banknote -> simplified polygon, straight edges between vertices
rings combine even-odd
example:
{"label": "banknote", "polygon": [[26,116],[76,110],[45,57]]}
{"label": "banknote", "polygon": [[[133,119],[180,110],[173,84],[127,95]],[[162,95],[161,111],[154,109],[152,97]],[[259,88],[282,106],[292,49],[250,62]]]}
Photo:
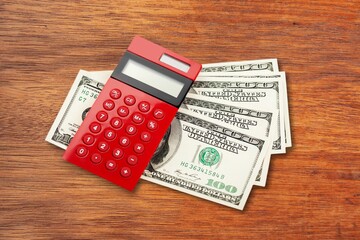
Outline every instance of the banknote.
{"label": "banknote", "polygon": [[[239,104],[235,104],[231,102],[219,99],[204,96],[196,94],[188,93],[183,103],[188,109],[201,114],[230,124],[240,128],[245,133],[260,137],[270,137],[272,140],[275,128],[274,120],[278,116],[277,111],[264,111],[244,108]],[[269,150],[262,163],[258,174],[253,185],[261,186],[265,186],[267,177],[267,176],[271,152]]]}
{"label": "banknote", "polygon": [[[80,70],[55,120],[47,135],[45,140],[61,148],[66,149],[66,148],[86,116],[87,112],[88,112],[98,96],[107,80],[102,74],[93,74],[84,70]],[[98,79],[94,81],[93,76]]]}
{"label": "banknote", "polygon": [[[142,178],[159,184],[237,209],[243,209],[261,165],[261,161],[265,156],[271,142],[269,138],[259,138],[241,132],[241,129],[236,127],[185,109],[180,109],[177,115],[146,170]],[[55,145],[65,149],[86,115],[87,109],[92,105],[107,79],[108,75],[104,74],[96,80],[90,78],[91,74],[85,71],[80,71],[55,121],[48,134],[46,140]]]}
{"label": "banknote", "polygon": [[277,72],[279,71],[277,59],[261,59],[259,60],[244,61],[230,62],[224,62],[216,63],[204,64],[202,65],[202,69],[200,75],[205,72],[254,72],[254,71],[259,73],[262,72]]}
{"label": "banknote", "polygon": [[271,142],[269,138],[257,138],[241,132],[238,128],[215,119],[210,118],[187,109],[180,108],[169,129],[150,163],[144,172],[142,178],[161,185],[224,205],[241,210],[243,209],[252,187],[254,181],[260,168],[261,161],[264,157]]}
{"label": "banknote", "polygon": [[[285,72],[264,73],[253,71],[242,72],[240,71],[234,72],[202,72],[201,75],[203,77],[238,77],[240,78],[245,75],[255,75],[253,76],[261,75],[265,75],[269,76],[274,75],[280,75],[280,78],[283,78],[282,83],[283,81],[284,88],[283,86],[284,91],[283,95],[284,99],[284,114],[285,120],[284,118],[285,130],[285,145],[286,147],[290,147],[292,146],[292,142],[290,126],[289,108],[288,103],[287,85],[286,76]],[[262,78],[265,79],[269,79],[271,82],[271,78]]]}
{"label": "banknote", "polygon": [[254,109],[263,109],[269,111],[278,110],[278,116],[276,119],[275,136],[272,147],[272,153],[280,154],[286,152],[285,139],[284,108],[284,99],[283,95],[284,81],[280,74],[267,76],[268,75],[245,75],[241,77],[232,78],[226,77],[207,77],[201,76],[197,78],[192,87],[195,92],[201,95],[218,98],[239,104],[243,107]]}

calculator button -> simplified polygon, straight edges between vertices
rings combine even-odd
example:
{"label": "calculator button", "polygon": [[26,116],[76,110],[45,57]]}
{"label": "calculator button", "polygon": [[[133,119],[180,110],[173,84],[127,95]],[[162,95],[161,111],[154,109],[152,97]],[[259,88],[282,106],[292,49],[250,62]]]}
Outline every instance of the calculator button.
{"label": "calculator button", "polygon": [[85,146],[81,146],[77,148],[76,153],[79,157],[84,157],[86,156],[88,152],[87,148],[83,147]]}
{"label": "calculator button", "polygon": [[95,133],[99,133],[101,130],[101,125],[99,123],[95,122],[94,122],[90,124],[89,128],[91,132]]}
{"label": "calculator button", "polygon": [[131,175],[131,171],[130,168],[126,167],[123,167],[120,172],[121,176],[125,177],[129,177]]}
{"label": "calculator button", "polygon": [[119,144],[124,147],[128,146],[130,143],[130,141],[128,137],[121,137],[119,141]]}
{"label": "calculator button", "polygon": [[144,120],[143,114],[142,116],[140,113],[134,113],[132,117],[133,122],[138,123],[138,124],[143,122]]}
{"label": "calculator button", "polygon": [[114,170],[115,169],[117,165],[115,161],[113,160],[108,160],[105,165],[108,170]]}
{"label": "calculator button", "polygon": [[137,153],[142,153],[144,150],[144,145],[139,143],[138,143],[134,145],[134,151]]}
{"label": "calculator button", "polygon": [[150,104],[148,103],[149,102],[143,101],[139,103],[138,108],[141,112],[148,112],[150,109]]}
{"label": "calculator button", "polygon": [[118,115],[122,117],[126,117],[129,113],[129,109],[125,106],[121,106],[120,108],[119,106],[117,113],[118,111]]}
{"label": "calculator button", "polygon": [[131,125],[130,125],[126,127],[126,132],[130,135],[134,135],[135,134],[137,130],[135,126]]}
{"label": "calculator button", "polygon": [[111,126],[116,129],[120,128],[122,125],[122,120],[120,118],[117,117],[113,118],[110,122]]}
{"label": "calculator button", "polygon": [[103,122],[107,120],[108,119],[108,115],[105,111],[101,111],[97,113],[96,118],[99,120],[97,121]]}
{"label": "calculator button", "polygon": [[123,150],[122,150],[119,148],[115,148],[113,151],[113,156],[118,159],[122,157],[124,153]]}
{"label": "calculator button", "polygon": [[128,164],[133,166],[137,164],[138,160],[136,156],[134,155],[130,155],[127,160],[127,162]]}
{"label": "calculator button", "polygon": [[91,161],[96,164],[100,163],[102,159],[101,155],[98,153],[94,153],[91,157]]}
{"label": "calculator button", "polygon": [[109,148],[109,146],[107,142],[101,141],[103,142],[99,142],[98,147],[99,150],[103,152],[107,151]]}
{"label": "calculator button", "polygon": [[121,95],[121,91],[118,89],[113,89],[109,92],[111,93],[109,94],[112,99],[119,99]]}
{"label": "calculator button", "polygon": [[87,134],[83,136],[83,141],[86,145],[90,145],[94,143],[94,139],[95,140],[93,136],[89,134]]}
{"label": "calculator button", "polygon": [[107,100],[103,103],[103,105],[104,109],[108,110],[112,110],[115,106],[115,105],[114,101],[113,101],[109,99]]}
{"label": "calculator button", "polygon": [[116,136],[116,135],[115,131],[111,129],[108,129],[106,130],[104,135],[106,139],[111,140],[113,140]]}
{"label": "calculator button", "polygon": [[153,115],[156,119],[160,119],[164,117],[164,111],[160,109],[156,109],[155,111],[154,109]]}
{"label": "calculator button", "polygon": [[147,128],[151,130],[153,130],[157,129],[158,125],[156,121],[152,120],[150,120],[147,124]]}
{"label": "calculator button", "polygon": [[125,104],[130,106],[134,105],[136,101],[134,96],[130,95],[129,95],[124,98],[124,102]]}
{"label": "calculator button", "polygon": [[146,132],[142,132],[140,137],[142,141],[146,142],[150,141],[151,137],[150,133]]}

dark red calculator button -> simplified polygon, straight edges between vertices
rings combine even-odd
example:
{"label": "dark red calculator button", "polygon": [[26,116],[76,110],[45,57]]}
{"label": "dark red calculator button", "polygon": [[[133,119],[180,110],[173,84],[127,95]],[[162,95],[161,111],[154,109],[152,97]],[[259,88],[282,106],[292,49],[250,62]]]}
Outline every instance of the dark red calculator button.
{"label": "dark red calculator button", "polygon": [[101,125],[99,123],[95,122],[94,122],[90,124],[89,128],[91,132],[95,133],[99,133],[101,130]]}
{"label": "dark red calculator button", "polygon": [[142,132],[140,137],[142,141],[146,142],[150,141],[151,137],[150,133],[146,132]]}
{"label": "dark red calculator button", "polygon": [[120,172],[121,176],[125,177],[129,177],[131,175],[131,171],[130,168],[126,167],[123,167]]}
{"label": "dark red calculator button", "polygon": [[131,106],[135,104],[136,100],[134,96],[130,95],[126,96],[124,99],[124,103],[127,105]]}
{"label": "dark red calculator button", "polygon": [[122,157],[124,153],[122,149],[118,148],[115,148],[113,151],[113,156],[118,159]]}
{"label": "dark red calculator button", "polygon": [[128,164],[133,166],[137,164],[138,160],[136,156],[134,155],[130,155],[127,160]]}
{"label": "dark red calculator button", "polygon": [[143,122],[144,120],[143,114],[142,116],[140,113],[134,113],[132,117],[133,122],[138,123],[138,124]]}
{"label": "dark red calculator button", "polygon": [[121,95],[121,91],[118,89],[112,89],[110,92],[110,97],[114,99],[119,99]]}
{"label": "dark red calculator button", "polygon": [[100,163],[102,159],[101,155],[98,153],[94,153],[91,157],[91,161],[96,164]]}
{"label": "dark red calculator button", "polygon": [[105,165],[108,170],[114,170],[115,169],[117,165],[115,161],[113,160],[108,160]]}
{"label": "dark red calculator button", "polygon": [[111,140],[113,140],[116,136],[116,135],[115,131],[111,129],[108,129],[106,130],[104,135],[106,139]]}
{"label": "dark red calculator button", "polygon": [[138,143],[134,145],[134,151],[137,153],[142,153],[144,150],[144,145],[139,143]]}
{"label": "dark red calculator button", "polygon": [[99,150],[103,152],[107,151],[109,148],[109,144],[107,142],[101,141],[103,142],[99,142],[98,147]]}
{"label": "dark red calculator button", "polygon": [[114,101],[113,101],[109,99],[107,100],[103,103],[103,105],[104,109],[108,110],[112,110],[115,106],[115,105]]}
{"label": "dark red calculator button", "polygon": [[114,117],[111,121],[110,123],[113,128],[117,129],[121,127],[122,125],[122,120],[120,118],[116,117]]}
{"label": "dark red calculator button", "polygon": [[98,121],[103,122],[107,120],[108,119],[108,115],[105,111],[101,111],[97,113],[96,117]]}
{"label": "dark red calculator button", "polygon": [[89,134],[87,134],[83,136],[83,141],[86,145],[90,145],[94,143],[94,139],[95,140],[93,136]]}
{"label": "dark red calculator button", "polygon": [[147,128],[151,130],[153,130],[157,129],[158,125],[156,121],[152,120],[150,120],[147,124]]}
{"label": "dark red calculator button", "polygon": [[121,106],[120,108],[119,106],[117,113],[118,111],[118,115],[122,117],[126,117],[129,113],[129,109],[125,106]]}
{"label": "dark red calculator button", "polygon": [[85,157],[87,155],[88,151],[85,147],[81,146],[77,148],[76,153],[79,157]]}
{"label": "dark red calculator button", "polygon": [[119,143],[120,145],[125,147],[129,145],[130,143],[130,141],[128,137],[121,137],[119,141]]}
{"label": "dark red calculator button", "polygon": [[134,135],[137,131],[136,127],[132,125],[128,125],[126,128],[126,132],[130,135]]}
{"label": "dark red calculator button", "polygon": [[143,101],[139,103],[138,108],[141,112],[148,112],[150,109],[150,104],[148,103],[149,102]]}
{"label": "dark red calculator button", "polygon": [[160,119],[164,117],[164,111],[160,109],[156,109],[155,111],[154,109],[153,115],[155,118]]}

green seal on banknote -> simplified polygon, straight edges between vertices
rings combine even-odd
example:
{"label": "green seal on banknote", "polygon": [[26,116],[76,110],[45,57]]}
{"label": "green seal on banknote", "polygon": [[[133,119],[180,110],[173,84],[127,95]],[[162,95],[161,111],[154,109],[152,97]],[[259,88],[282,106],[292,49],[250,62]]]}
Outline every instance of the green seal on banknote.
{"label": "green seal on banknote", "polygon": [[206,166],[212,166],[218,163],[220,159],[220,155],[218,151],[215,149],[211,147],[207,147],[203,149],[202,149],[199,154],[199,161]]}

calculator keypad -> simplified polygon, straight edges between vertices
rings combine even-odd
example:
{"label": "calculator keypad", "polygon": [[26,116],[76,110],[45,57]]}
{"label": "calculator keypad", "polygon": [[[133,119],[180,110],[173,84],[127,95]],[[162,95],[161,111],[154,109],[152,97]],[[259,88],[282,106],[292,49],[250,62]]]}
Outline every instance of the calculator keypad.
{"label": "calculator keypad", "polygon": [[[138,132],[137,126],[142,125],[140,124],[146,125],[147,129],[153,131],[157,129],[158,125],[157,121],[154,119],[160,119],[164,117],[164,113],[162,109],[155,109],[151,115],[149,115],[155,117],[145,122],[145,116],[143,115],[150,111],[151,107],[150,103],[146,101],[141,101],[138,105],[137,109],[141,112],[136,112],[129,116],[129,106],[136,104],[136,98],[131,95],[126,95],[123,100],[124,105],[117,107],[117,115],[110,120],[110,125],[114,128],[108,128],[104,130],[104,141],[99,141],[97,144],[98,151],[102,153],[107,152],[110,148],[109,141],[114,140],[117,136],[117,134],[122,135],[119,139],[118,143],[120,147],[115,147],[111,150],[113,159],[107,160],[105,164],[107,170],[114,170],[117,166],[116,160],[121,159],[126,152],[122,148],[130,146],[131,140]],[[112,111],[119,103],[108,98],[103,104],[104,110],[100,110],[96,115],[97,120],[100,122],[107,122],[109,114],[105,111]],[[145,151],[145,146],[141,143],[134,143],[132,149],[133,153],[140,154]],[[138,162],[138,157],[133,154],[127,156],[126,163],[130,166],[135,166]],[[95,142],[95,138],[90,134],[85,134],[82,141],[87,145],[91,145]],[[109,94],[112,99],[117,100],[121,97],[122,93],[119,89],[112,89]],[[100,153],[95,153],[90,156],[91,163],[97,164],[102,161],[102,157]],[[151,138],[151,134],[147,131],[141,131],[140,138],[144,143],[149,142]],[[93,122],[90,126],[90,132],[97,133],[101,132],[101,125],[97,122]],[[80,146],[77,152],[78,156],[83,157],[87,155],[88,150],[85,146]],[[132,170],[128,167],[123,167],[120,172],[121,176],[126,177],[130,176]],[[125,118],[130,118],[133,124],[129,123],[124,126],[123,125]],[[122,131],[118,131],[121,127]]]}
{"label": "calculator keypad", "polygon": [[[75,135],[74,139],[77,145],[70,144],[68,149],[73,148],[72,152],[78,157],[75,158],[65,153],[64,158],[94,173],[130,190],[134,187],[152,156],[177,110],[174,106],[168,107],[168,104],[149,96],[140,91],[134,93],[134,89],[117,81],[111,85],[106,84],[91,110],[95,109],[94,112],[90,111],[85,119],[83,124],[79,129],[80,136]],[[166,119],[165,111],[171,117]],[[152,101],[144,101],[143,98],[150,99]],[[121,84],[121,87],[114,87]]]}

